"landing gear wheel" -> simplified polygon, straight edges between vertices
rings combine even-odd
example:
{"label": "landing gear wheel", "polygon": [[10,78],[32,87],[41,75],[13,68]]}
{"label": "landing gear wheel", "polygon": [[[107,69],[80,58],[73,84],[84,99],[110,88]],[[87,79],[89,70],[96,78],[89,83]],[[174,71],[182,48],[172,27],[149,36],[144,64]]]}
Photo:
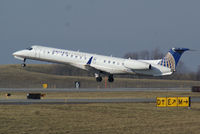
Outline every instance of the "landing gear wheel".
{"label": "landing gear wheel", "polygon": [[22,67],[26,67],[26,64],[24,63],[21,64]]}
{"label": "landing gear wheel", "polygon": [[101,82],[102,81],[102,77],[97,77],[96,80],[97,82]]}
{"label": "landing gear wheel", "polygon": [[114,82],[113,74],[112,76],[111,74],[108,78],[109,83],[110,82]]}

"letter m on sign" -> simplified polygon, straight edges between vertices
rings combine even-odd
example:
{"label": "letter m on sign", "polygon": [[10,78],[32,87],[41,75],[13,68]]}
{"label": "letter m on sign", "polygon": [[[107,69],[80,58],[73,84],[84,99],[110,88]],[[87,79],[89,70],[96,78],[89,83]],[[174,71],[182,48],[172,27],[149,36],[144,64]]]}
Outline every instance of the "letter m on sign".
{"label": "letter m on sign", "polygon": [[178,106],[181,107],[190,107],[190,102],[191,104],[190,100],[190,97],[178,97]]}

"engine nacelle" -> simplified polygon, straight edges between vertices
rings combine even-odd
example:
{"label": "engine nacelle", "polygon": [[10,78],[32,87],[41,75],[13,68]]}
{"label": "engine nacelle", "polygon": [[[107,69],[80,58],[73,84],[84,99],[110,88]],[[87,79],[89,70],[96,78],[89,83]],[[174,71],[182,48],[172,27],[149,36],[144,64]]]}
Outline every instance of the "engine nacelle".
{"label": "engine nacelle", "polygon": [[133,70],[147,70],[151,69],[151,64],[142,62],[136,60],[132,60],[128,59],[129,60],[125,60],[124,65],[124,66]]}

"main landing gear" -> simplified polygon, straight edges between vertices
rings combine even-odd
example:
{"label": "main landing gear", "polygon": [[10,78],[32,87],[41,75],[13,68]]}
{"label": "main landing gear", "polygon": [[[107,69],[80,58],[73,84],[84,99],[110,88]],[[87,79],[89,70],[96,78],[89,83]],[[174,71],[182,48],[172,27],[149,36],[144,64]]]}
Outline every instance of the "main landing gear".
{"label": "main landing gear", "polygon": [[[96,80],[97,82],[101,82],[102,80],[102,76],[101,78],[100,74],[95,74]],[[114,82],[114,78],[113,75],[109,75],[108,78],[108,82]]]}
{"label": "main landing gear", "polygon": [[100,77],[96,77],[96,81],[99,82],[103,81],[102,80],[102,77],[98,76]]}
{"label": "main landing gear", "polygon": [[95,74],[96,80],[97,82],[101,82],[102,80],[102,76],[101,78],[100,74]]}
{"label": "main landing gear", "polygon": [[26,62],[25,64],[26,60],[26,57],[23,61],[23,63],[21,65],[23,68],[26,67]]}
{"label": "main landing gear", "polygon": [[114,78],[113,75],[109,75],[108,80],[110,82],[114,82]]}

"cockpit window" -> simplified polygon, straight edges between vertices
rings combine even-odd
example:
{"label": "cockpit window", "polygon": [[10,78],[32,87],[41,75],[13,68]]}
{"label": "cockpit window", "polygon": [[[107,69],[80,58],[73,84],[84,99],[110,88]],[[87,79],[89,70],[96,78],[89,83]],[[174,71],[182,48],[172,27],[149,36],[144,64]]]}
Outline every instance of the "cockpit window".
{"label": "cockpit window", "polygon": [[34,48],[30,47],[28,48],[26,49],[28,50],[32,50]]}

